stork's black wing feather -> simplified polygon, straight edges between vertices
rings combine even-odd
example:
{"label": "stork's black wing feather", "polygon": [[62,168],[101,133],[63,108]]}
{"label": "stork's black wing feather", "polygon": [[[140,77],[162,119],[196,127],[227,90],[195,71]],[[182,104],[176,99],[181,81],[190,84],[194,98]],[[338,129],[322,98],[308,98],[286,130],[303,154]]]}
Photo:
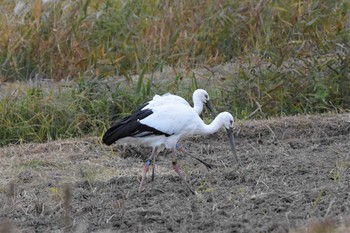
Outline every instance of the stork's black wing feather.
{"label": "stork's black wing feather", "polygon": [[140,110],[149,103],[145,103],[145,104],[141,106],[133,112],[133,114],[124,118],[120,121],[115,123],[107,130],[102,139],[103,143],[107,145],[111,145],[116,141],[122,138],[127,137],[145,137],[151,135],[160,135],[171,136],[168,134],[160,131],[152,127],[140,123],[139,121],[154,113],[151,109]]}
{"label": "stork's black wing feather", "polygon": [[133,113],[132,112],[132,116],[133,114],[137,114],[139,112],[150,103],[148,102],[146,102],[144,103],[135,109]]}

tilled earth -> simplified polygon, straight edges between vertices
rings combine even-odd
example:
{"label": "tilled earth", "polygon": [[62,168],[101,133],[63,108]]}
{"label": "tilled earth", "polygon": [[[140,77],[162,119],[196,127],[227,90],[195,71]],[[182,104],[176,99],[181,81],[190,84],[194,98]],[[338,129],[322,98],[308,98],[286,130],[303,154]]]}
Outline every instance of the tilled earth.
{"label": "tilled earth", "polygon": [[242,121],[236,123],[235,134],[237,151],[242,163],[240,167],[235,164],[224,130],[211,136],[191,138],[181,142],[188,151],[213,165],[213,169],[209,169],[191,157],[180,155],[178,161],[188,182],[197,194],[193,195],[188,191],[172,168],[170,155],[167,150],[161,153],[157,162],[155,181],[151,182],[149,173],[147,177],[143,192],[137,193],[144,162],[150,153],[150,148],[119,146],[108,147],[100,144],[98,138],[90,138],[49,142],[44,144],[25,144],[0,148],[0,232],[332,232],[350,232],[350,114],[334,115],[305,116],[257,121]]}

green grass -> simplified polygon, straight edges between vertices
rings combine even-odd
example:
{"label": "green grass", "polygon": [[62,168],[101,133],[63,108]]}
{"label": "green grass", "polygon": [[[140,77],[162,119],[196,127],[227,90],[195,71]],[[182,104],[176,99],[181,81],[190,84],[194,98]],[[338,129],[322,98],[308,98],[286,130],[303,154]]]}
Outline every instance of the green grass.
{"label": "green grass", "polygon": [[[186,75],[186,71],[178,71],[178,76],[168,77],[169,81],[161,84],[152,82],[152,74],[149,78],[141,74],[135,81],[128,85],[122,84],[113,85],[100,79],[82,78],[72,81],[68,85],[56,84],[61,87],[41,87],[39,82],[32,87],[28,86],[18,89],[15,96],[8,94],[0,99],[0,145],[22,142],[42,142],[66,138],[89,136],[101,136],[111,122],[130,113],[139,105],[157,93],[171,92],[182,96],[190,101],[193,91],[199,87],[205,88],[210,94],[213,104],[218,111],[231,111],[237,119],[258,118],[298,114],[308,114],[328,112],[343,112],[350,108],[350,79],[340,73],[350,72],[346,62],[337,57],[331,57],[323,65],[316,59],[288,63],[288,67],[279,68],[272,65],[262,66],[255,68],[251,66],[241,67],[227,77],[222,77],[220,82],[215,80],[209,85],[203,86],[198,75],[194,74],[187,78],[190,82],[181,81],[180,77]],[[206,80],[215,78],[209,71]],[[333,75],[336,69],[340,76]],[[203,115],[209,118],[209,113]]]}
{"label": "green grass", "polygon": [[[56,81],[69,78],[74,80],[67,87],[59,82],[54,88],[43,88],[40,83],[17,90],[14,94],[0,94],[0,145],[22,142],[43,142],[54,139],[87,136],[100,136],[111,121],[130,113],[137,105],[152,97],[156,93],[173,92],[189,100],[195,88],[203,88],[208,91],[217,111],[231,111],[238,119],[263,118],[274,116],[346,111],[350,109],[350,18],[349,1],[290,1],[284,0],[266,1],[250,0],[232,1],[226,0],[165,1],[113,1],[81,0],[43,1],[39,0],[22,2],[0,0],[0,34],[0,85],[4,82],[50,79]],[[233,63],[235,68],[223,74],[212,71],[226,63]],[[162,75],[164,69],[173,69],[172,75]],[[196,73],[193,69],[208,71]],[[120,80],[126,79],[127,85]]]}
{"label": "green grass", "polygon": [[1,145],[5,145],[9,143],[26,142],[34,141],[41,142],[63,138],[77,137],[90,134],[97,136],[105,128],[108,118],[108,114],[109,104],[107,100],[107,96],[101,96],[108,90],[98,90],[94,82],[83,81],[57,92],[38,87],[27,87],[23,93],[18,93],[16,99],[9,95],[0,100],[0,109],[2,113],[0,120],[0,131]]}
{"label": "green grass", "polygon": [[41,167],[45,166],[45,164],[42,160],[34,159],[33,160],[27,161],[21,164],[21,166],[32,169],[35,171],[39,171],[41,168]]}

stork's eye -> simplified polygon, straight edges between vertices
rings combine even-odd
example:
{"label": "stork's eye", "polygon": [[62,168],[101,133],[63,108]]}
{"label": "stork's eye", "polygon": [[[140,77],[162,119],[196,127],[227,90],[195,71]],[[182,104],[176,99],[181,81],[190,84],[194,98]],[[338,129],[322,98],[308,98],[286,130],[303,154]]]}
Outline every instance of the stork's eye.
{"label": "stork's eye", "polygon": [[205,98],[208,99],[208,95],[206,94],[205,93]]}
{"label": "stork's eye", "polygon": [[233,121],[231,119],[230,122],[231,126],[233,123]]}

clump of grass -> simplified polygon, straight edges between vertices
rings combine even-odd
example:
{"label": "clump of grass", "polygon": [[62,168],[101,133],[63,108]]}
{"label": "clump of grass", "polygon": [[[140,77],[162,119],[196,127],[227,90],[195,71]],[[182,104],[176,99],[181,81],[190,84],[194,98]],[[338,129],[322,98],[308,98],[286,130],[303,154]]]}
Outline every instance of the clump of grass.
{"label": "clump of grass", "polygon": [[98,170],[94,167],[84,166],[85,167],[80,167],[80,173],[83,180],[88,182],[90,186],[91,186],[96,179],[97,171]]}
{"label": "clump of grass", "polygon": [[328,175],[329,179],[330,179],[336,182],[341,181],[343,179],[344,175],[350,168],[350,164],[344,161],[345,162],[342,162],[338,163],[336,167],[331,170]]}
{"label": "clump of grass", "polygon": [[45,165],[43,161],[42,160],[34,159],[32,160],[26,161],[21,164],[21,166],[25,167],[26,168],[32,169],[36,171],[37,171],[41,170],[44,165]]}

